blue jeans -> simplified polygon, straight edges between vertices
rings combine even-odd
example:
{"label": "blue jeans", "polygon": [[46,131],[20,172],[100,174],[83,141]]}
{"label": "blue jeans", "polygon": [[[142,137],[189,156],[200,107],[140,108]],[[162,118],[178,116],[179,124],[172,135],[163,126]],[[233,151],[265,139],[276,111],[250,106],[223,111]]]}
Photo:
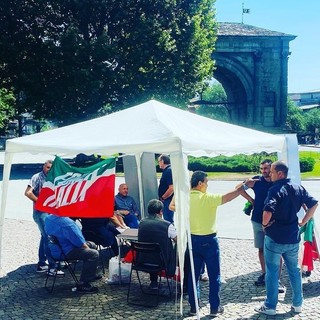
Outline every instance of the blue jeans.
{"label": "blue jeans", "polygon": [[[221,284],[220,267],[220,254],[219,243],[218,238],[212,235],[191,235],[193,259],[195,271],[195,277],[197,286],[198,294],[199,296],[199,279],[202,267],[206,263],[209,280],[209,301],[211,310],[217,310],[220,304],[220,288]],[[192,276],[190,272],[188,282],[188,287],[189,303],[191,308],[195,308],[195,301],[192,280]]]}
{"label": "blue jeans", "polygon": [[128,214],[123,217],[125,224],[129,227],[134,229],[138,229],[139,226],[139,222],[136,216],[132,214]]}
{"label": "blue jeans", "polygon": [[266,286],[267,296],[265,303],[266,307],[267,307],[275,310],[278,302],[278,280],[280,263],[281,255],[285,263],[290,281],[293,294],[292,299],[292,305],[296,307],[302,306],[303,299],[302,286],[301,272],[298,259],[299,247],[299,243],[291,244],[280,244],[273,241],[270,237],[265,236],[264,253],[266,268]]}
{"label": "blue jeans", "polygon": [[170,222],[171,223],[173,223],[173,218],[174,212],[169,209],[169,206],[172,199],[172,197],[168,197],[170,198],[163,200],[163,219]]}
{"label": "blue jeans", "polygon": [[44,266],[46,264],[46,260],[48,260],[50,269],[55,267],[55,261],[52,259],[50,251],[48,237],[45,230],[45,220],[48,215],[48,214],[34,209],[33,214],[33,218],[37,225],[41,234],[38,253],[39,258],[38,265]]}

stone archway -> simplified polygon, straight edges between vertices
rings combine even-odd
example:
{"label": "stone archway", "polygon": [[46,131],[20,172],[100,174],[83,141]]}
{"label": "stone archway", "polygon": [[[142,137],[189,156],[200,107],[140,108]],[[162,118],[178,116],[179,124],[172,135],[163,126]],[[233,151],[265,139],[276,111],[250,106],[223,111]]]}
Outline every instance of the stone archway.
{"label": "stone archway", "polygon": [[295,36],[259,28],[239,23],[219,23],[218,36],[216,44],[216,49],[212,55],[216,65],[216,69],[213,75],[222,85],[226,91],[228,103],[228,108],[232,123],[258,128],[276,128],[280,129],[284,128],[287,111],[287,79],[289,48],[289,42],[295,38]]}

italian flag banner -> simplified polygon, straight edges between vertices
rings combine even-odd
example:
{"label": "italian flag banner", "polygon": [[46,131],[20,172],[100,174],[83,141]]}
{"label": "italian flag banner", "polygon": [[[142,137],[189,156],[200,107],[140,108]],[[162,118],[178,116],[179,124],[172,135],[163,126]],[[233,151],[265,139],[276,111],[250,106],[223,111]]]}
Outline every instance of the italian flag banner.
{"label": "italian flag banner", "polygon": [[115,158],[110,158],[99,162],[89,167],[82,168],[74,167],[68,164],[59,157],[57,155],[42,188],[35,206],[37,210],[61,216],[74,217],[112,217],[114,213],[115,166]]}

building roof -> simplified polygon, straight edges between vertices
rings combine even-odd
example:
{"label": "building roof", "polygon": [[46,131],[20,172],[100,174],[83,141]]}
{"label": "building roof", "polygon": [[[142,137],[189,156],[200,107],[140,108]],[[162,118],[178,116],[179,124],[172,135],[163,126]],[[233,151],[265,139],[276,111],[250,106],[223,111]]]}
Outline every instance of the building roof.
{"label": "building roof", "polygon": [[225,22],[218,22],[218,30],[217,35],[220,36],[264,36],[273,37],[271,36],[280,37],[290,37],[294,39],[296,37],[295,35],[287,34],[280,32],[270,30],[261,28],[254,26],[241,23]]}

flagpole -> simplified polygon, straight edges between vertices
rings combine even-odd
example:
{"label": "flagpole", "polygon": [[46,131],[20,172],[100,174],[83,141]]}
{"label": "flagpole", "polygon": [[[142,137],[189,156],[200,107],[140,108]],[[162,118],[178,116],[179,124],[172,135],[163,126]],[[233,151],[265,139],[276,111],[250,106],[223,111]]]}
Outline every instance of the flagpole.
{"label": "flagpole", "polygon": [[242,2],[242,18],[241,23],[243,24],[244,8],[244,2]]}

